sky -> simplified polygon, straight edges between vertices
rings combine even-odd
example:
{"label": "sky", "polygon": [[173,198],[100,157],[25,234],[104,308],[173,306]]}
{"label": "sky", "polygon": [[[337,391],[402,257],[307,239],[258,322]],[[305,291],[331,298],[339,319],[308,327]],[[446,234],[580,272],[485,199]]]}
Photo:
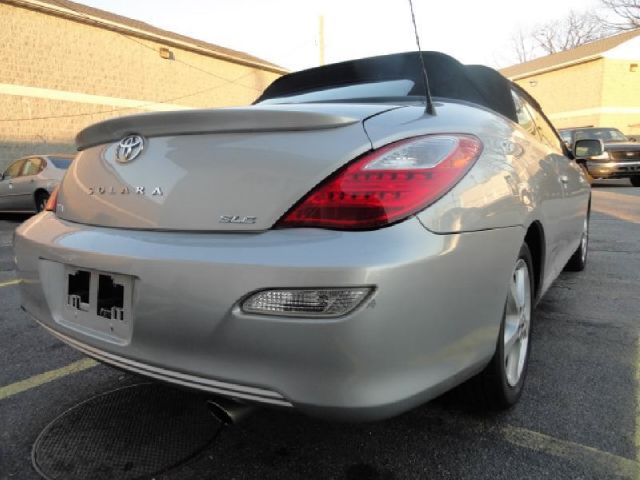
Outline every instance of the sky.
{"label": "sky", "polygon": [[[320,63],[319,30],[319,16],[324,17],[325,61],[331,63],[355,58],[413,50],[416,46],[408,0],[147,0],[75,0],[84,4],[147,22],[158,27],[229,48],[245,52],[292,70],[315,67]],[[582,11],[598,6],[597,0],[457,0],[413,0],[422,50],[435,50],[450,54],[464,63],[477,63],[500,68],[517,62],[509,39],[515,31],[561,18],[571,10]]]}

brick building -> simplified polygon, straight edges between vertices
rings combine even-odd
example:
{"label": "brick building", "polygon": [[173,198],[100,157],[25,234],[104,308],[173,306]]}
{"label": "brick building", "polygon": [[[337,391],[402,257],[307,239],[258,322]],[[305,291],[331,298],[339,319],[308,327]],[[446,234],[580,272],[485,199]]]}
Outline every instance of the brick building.
{"label": "brick building", "polygon": [[573,49],[561,52],[509,67],[501,70],[502,74],[519,84],[536,98],[557,128],[588,126],[608,126],[617,127],[625,133],[633,135],[640,135],[640,28],[589,43]]}
{"label": "brick building", "polygon": [[286,70],[259,58],[156,28],[148,24],[65,0],[3,0],[0,5],[0,60],[0,169],[12,159],[31,153],[72,152],[75,133],[89,124],[114,116],[149,111],[171,110],[184,108],[246,105],[253,101],[261,91]]}

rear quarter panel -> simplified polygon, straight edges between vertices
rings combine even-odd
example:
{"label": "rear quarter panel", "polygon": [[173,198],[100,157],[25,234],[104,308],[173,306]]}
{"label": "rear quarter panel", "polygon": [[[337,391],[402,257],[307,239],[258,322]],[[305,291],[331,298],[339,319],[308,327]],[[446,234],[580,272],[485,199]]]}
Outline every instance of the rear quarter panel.
{"label": "rear quarter panel", "polygon": [[482,109],[458,104],[439,104],[436,117],[425,115],[422,108],[410,108],[393,111],[367,120],[365,126],[375,148],[402,138],[435,133],[463,133],[475,135],[481,139],[484,145],[482,154],[472,169],[453,189],[434,204],[418,214],[419,219],[431,232],[442,233],[483,230],[525,224],[534,213],[538,192],[531,188],[531,177],[539,173],[534,166],[533,142],[522,132],[506,119]]}
{"label": "rear quarter panel", "polygon": [[419,213],[417,217],[428,230],[441,234],[477,231],[522,226],[523,237],[532,222],[541,222],[545,239],[544,289],[546,289],[562,269],[579,237],[568,217],[567,212],[580,210],[575,207],[580,203],[584,213],[588,202],[588,185],[573,192],[564,191],[560,181],[561,160],[567,161],[518,125],[503,117],[480,107],[454,103],[441,103],[436,106],[437,115],[433,116],[425,115],[423,108],[414,107],[391,111],[367,120],[365,126],[375,148],[403,138],[435,133],[463,133],[476,135],[482,140],[484,147],[482,154],[470,172],[450,191],[434,204]]}

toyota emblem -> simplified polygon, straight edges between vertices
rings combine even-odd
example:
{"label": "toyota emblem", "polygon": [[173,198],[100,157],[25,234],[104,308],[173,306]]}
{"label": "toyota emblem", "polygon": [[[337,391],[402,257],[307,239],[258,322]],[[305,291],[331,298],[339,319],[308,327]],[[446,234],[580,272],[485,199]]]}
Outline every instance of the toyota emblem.
{"label": "toyota emblem", "polygon": [[129,135],[122,139],[119,143],[116,150],[116,160],[120,163],[129,163],[138,157],[142,152],[144,148],[144,140],[142,136],[138,135]]}

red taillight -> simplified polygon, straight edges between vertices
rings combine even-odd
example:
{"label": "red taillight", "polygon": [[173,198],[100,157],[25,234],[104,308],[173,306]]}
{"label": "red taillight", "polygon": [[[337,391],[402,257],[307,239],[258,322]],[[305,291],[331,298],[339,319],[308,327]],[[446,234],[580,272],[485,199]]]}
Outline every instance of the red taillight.
{"label": "red taillight", "polygon": [[53,190],[53,191],[47,201],[44,210],[46,211],[50,211],[55,212],[56,210],[58,196],[59,186]]}
{"label": "red taillight", "polygon": [[432,204],[456,185],[469,170],[482,151],[482,143],[475,136],[451,134],[447,135],[428,135],[404,140],[387,145],[360,158],[338,171],[310,192],[277,223],[276,227],[317,227],[350,230],[378,228],[402,220]]}

